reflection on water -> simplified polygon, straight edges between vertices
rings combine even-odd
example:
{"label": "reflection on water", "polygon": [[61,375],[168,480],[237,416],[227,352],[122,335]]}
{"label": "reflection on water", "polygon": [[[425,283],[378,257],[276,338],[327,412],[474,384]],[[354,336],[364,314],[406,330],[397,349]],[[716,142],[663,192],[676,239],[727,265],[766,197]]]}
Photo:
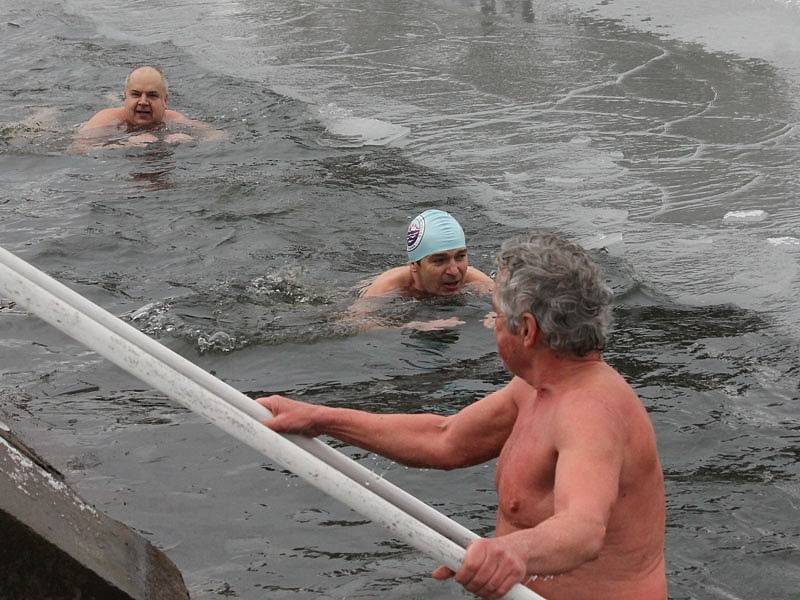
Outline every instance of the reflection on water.
{"label": "reflection on water", "polygon": [[[441,0],[424,4],[350,1],[288,3],[208,0],[186,7],[154,0],[138,4],[74,0],[9,6],[0,54],[11,76],[0,92],[1,243],[251,396],[279,392],[326,404],[382,411],[456,411],[509,380],[482,320],[490,308],[486,298],[465,297],[443,303],[396,300],[381,304],[361,323],[349,313],[358,283],[402,262],[405,226],[423,208],[445,208],[466,228],[471,263],[489,273],[500,241],[530,227],[561,231],[591,246],[615,293],[615,324],[606,357],[635,385],[654,421],[668,484],[668,558],[672,598],[791,597],[800,586],[798,511],[798,305],[798,217],[800,134],[795,82],[773,63],[712,52],[595,16],[610,3],[576,9],[577,2]],[[461,598],[462,592],[429,579],[432,563],[182,409],[0,299],[2,371],[0,406],[97,506],[150,534],[180,564],[195,597],[302,598]],[[120,84],[132,65],[161,64],[171,80],[170,106],[226,132],[226,139],[213,143],[99,151],[83,157],[65,154],[77,125],[118,98]],[[348,453],[482,534],[490,534],[495,503],[491,464],[448,474],[411,470],[339,444]],[[445,331],[421,332],[402,327],[408,321],[454,317],[465,323]],[[642,11],[623,1],[619,10]]]}
{"label": "reflection on water", "polygon": [[141,184],[151,191],[167,190],[173,186],[170,176],[177,166],[174,157],[174,150],[166,146],[157,147],[150,145],[143,154],[130,158],[139,159],[142,171],[131,171],[130,176],[133,181]]}

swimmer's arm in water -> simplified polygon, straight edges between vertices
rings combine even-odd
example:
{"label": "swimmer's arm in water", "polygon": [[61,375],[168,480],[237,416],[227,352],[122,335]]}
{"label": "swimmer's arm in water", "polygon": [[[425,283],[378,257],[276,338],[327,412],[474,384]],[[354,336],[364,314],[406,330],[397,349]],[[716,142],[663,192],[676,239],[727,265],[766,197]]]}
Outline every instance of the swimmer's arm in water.
{"label": "swimmer's arm in water", "polygon": [[[349,323],[362,332],[377,329],[414,329],[420,331],[436,331],[453,328],[464,324],[466,322],[455,316],[445,319],[437,319],[429,321],[411,321],[401,324],[391,324],[387,319],[379,317],[375,314],[382,304],[381,297],[362,297],[357,299],[339,319],[342,322]],[[387,298],[390,294],[384,294],[382,298]]]}
{"label": "swimmer's arm in water", "polygon": [[163,140],[167,143],[182,143],[196,140],[199,141],[213,141],[226,137],[223,131],[216,129],[201,121],[189,118],[179,112],[171,110],[167,110],[165,114],[165,122],[169,125],[175,125],[183,129],[177,132],[168,134]]}
{"label": "swimmer's arm in water", "polygon": [[[473,267],[469,267],[467,274],[465,287],[468,286],[473,290],[479,293],[490,295],[494,292],[495,281],[492,277]],[[488,329],[493,330],[497,313],[491,311],[484,316],[483,325]]]}
{"label": "swimmer's arm in water", "polygon": [[74,136],[73,141],[68,148],[68,152],[82,154],[93,148],[105,146],[112,139],[118,136],[124,123],[124,116],[121,108],[109,108],[100,111],[86,122],[82,124]]}

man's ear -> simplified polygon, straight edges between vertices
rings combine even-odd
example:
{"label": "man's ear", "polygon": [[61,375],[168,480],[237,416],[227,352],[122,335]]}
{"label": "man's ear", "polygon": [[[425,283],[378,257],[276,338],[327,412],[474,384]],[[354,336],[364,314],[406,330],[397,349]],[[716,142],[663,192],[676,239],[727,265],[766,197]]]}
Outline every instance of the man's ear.
{"label": "man's ear", "polygon": [[415,261],[409,263],[410,269],[411,269],[411,273],[415,274],[418,272],[419,268],[419,263]]}
{"label": "man's ear", "polygon": [[535,346],[537,340],[539,329],[538,324],[534,316],[530,313],[525,312],[520,319],[520,331],[523,338],[523,344],[527,347],[531,348]]}

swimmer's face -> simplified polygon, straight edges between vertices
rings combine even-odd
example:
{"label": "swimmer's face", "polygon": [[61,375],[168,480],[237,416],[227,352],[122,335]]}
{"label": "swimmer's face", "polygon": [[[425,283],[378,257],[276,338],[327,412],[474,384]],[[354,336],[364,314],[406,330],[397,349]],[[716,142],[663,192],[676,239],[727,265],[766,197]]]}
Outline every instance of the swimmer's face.
{"label": "swimmer's face", "polygon": [[465,248],[432,254],[411,265],[416,286],[425,293],[438,296],[447,296],[459,293],[464,286],[468,263],[467,252]]}
{"label": "swimmer's face", "polygon": [[152,128],[163,122],[167,106],[167,93],[163,78],[157,70],[145,67],[138,69],[130,74],[124,94],[124,101],[125,119],[129,127],[138,128]]}

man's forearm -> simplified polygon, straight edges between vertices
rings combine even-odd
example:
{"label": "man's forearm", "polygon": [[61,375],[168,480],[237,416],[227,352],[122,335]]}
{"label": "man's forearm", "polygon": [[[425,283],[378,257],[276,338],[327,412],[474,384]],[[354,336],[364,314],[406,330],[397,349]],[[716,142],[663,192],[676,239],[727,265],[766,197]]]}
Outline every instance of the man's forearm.
{"label": "man's forearm", "polygon": [[380,414],[342,408],[320,407],[318,426],[322,432],[338,439],[410,466],[443,469],[451,468],[451,458],[446,451],[444,443],[446,417],[430,414]]}
{"label": "man's forearm", "polygon": [[526,560],[528,573],[532,575],[551,575],[570,571],[589,561],[594,560],[600,554],[605,538],[605,526],[599,521],[573,518],[566,515],[554,515],[533,528],[518,531],[508,534],[507,541],[515,546]]}

